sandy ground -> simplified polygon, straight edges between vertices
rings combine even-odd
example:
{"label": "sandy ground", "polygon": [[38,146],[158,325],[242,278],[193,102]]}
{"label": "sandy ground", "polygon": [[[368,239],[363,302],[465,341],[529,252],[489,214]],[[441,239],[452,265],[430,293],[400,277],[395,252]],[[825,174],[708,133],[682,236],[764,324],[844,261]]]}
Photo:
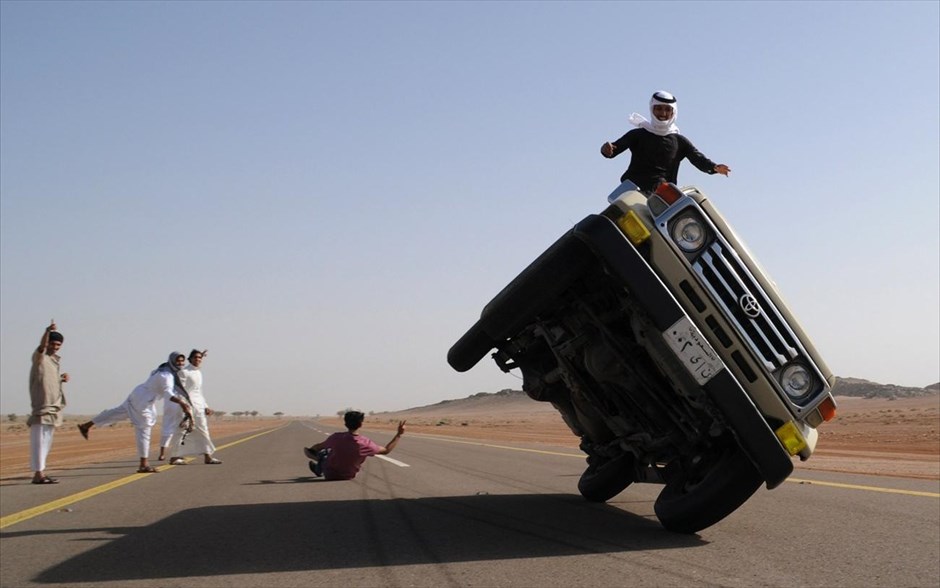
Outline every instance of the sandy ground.
{"label": "sandy ground", "polygon": [[[837,419],[822,426],[817,451],[809,461],[797,463],[797,469],[823,470],[940,480],[940,395],[894,400],[839,397]],[[517,441],[565,446],[577,450],[578,442],[550,405],[523,399],[507,399],[493,396],[469,405],[457,402],[395,413],[381,413],[367,417],[365,429],[389,431],[389,438],[399,418],[407,419],[407,431],[497,442]],[[57,432],[49,463],[49,473],[81,464],[107,460],[134,459],[134,436],[129,424],[93,430],[89,441],[82,440],[75,426],[77,418],[71,420]],[[5,423],[0,430],[0,479],[27,477],[29,438],[25,425]],[[212,420],[209,427],[218,446],[228,435],[276,427],[291,417],[281,420],[270,418]],[[324,421],[341,427],[340,419],[332,418]],[[381,444],[388,440],[378,433],[374,439]],[[154,459],[158,452],[155,446],[151,454]]]}
{"label": "sandy ground", "polygon": [[[837,397],[838,410],[836,419],[820,427],[820,438],[816,451],[810,460],[796,463],[797,472],[801,469],[835,471],[940,480],[940,395],[893,400]],[[508,402],[501,405],[498,397],[488,400],[491,406],[480,405],[471,411],[438,407],[415,411],[373,415],[366,420],[368,428],[393,430],[398,418],[407,418],[407,431],[495,441],[524,441],[578,447],[578,441],[549,404],[534,402]],[[383,439],[377,436],[376,442],[383,443]]]}

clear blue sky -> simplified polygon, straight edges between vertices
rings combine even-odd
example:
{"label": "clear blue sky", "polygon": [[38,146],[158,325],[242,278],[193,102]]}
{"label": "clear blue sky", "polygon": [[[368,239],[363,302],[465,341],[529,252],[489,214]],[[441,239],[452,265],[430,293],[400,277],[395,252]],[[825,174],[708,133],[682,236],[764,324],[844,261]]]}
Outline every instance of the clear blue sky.
{"label": "clear blue sky", "polygon": [[354,407],[368,411],[395,410],[522,385],[487,360],[463,375],[452,371],[444,359],[449,346],[474,322],[485,303],[551,242],[585,215],[599,211],[628,163],[628,155],[606,161],[597,149],[629,129],[627,116],[646,112],[651,92],[669,90],[679,98],[678,126],[708,157],[732,166],[732,177],[707,176],[684,163],[679,183],[696,184],[714,200],[768,269],[837,375],[919,387],[940,381],[940,173],[939,2],[479,2],[1,2],[0,11],[0,413],[27,413],[29,356],[52,317],[63,331],[69,412],[88,414],[118,404],[173,349],[208,348],[204,392],[218,409],[314,414]]}

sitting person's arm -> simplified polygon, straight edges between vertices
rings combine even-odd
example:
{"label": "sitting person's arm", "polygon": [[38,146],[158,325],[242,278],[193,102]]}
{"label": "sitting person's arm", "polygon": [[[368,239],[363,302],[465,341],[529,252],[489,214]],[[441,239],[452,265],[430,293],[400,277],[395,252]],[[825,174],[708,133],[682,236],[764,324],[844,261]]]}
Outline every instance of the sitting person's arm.
{"label": "sitting person's arm", "polygon": [[391,452],[397,444],[399,440],[405,431],[405,425],[406,421],[401,421],[398,426],[398,430],[396,434],[388,444],[387,446],[381,448],[377,455],[385,455]]}

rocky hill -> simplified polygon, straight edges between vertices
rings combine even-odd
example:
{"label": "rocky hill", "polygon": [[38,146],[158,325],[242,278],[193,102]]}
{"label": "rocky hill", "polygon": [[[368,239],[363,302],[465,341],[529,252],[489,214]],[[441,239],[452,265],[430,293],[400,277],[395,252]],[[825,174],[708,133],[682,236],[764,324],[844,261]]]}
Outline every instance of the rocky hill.
{"label": "rocky hill", "polygon": [[503,415],[507,417],[519,414],[530,414],[534,412],[547,412],[554,413],[555,409],[550,403],[531,400],[522,390],[504,389],[494,393],[480,392],[464,398],[445,400],[434,404],[412,408],[405,410],[379,414],[390,417],[410,417],[433,416],[443,414],[470,416],[477,414],[489,414]]}
{"label": "rocky hill", "polygon": [[931,395],[940,393],[940,382],[923,388],[905,387],[889,384],[881,384],[858,378],[841,378],[837,377],[833,392],[837,396],[843,396],[869,398],[907,398]]}

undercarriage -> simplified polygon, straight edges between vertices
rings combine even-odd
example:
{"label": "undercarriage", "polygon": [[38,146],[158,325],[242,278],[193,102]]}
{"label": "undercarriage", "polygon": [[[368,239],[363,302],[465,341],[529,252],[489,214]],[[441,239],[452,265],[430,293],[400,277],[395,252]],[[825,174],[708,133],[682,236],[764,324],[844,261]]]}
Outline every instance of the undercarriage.
{"label": "undercarriage", "polygon": [[599,269],[572,285],[564,294],[555,308],[539,317],[499,348],[494,357],[503,371],[520,368],[523,378],[523,389],[534,400],[552,403],[575,435],[581,438],[581,448],[589,457],[589,464],[601,463],[628,454],[632,457],[633,481],[663,481],[664,466],[686,456],[706,453],[718,442],[724,443],[728,436],[727,428],[706,396],[690,377],[684,377],[681,369],[663,369],[659,366],[671,367],[665,344],[625,289],[616,285]]}

